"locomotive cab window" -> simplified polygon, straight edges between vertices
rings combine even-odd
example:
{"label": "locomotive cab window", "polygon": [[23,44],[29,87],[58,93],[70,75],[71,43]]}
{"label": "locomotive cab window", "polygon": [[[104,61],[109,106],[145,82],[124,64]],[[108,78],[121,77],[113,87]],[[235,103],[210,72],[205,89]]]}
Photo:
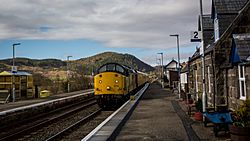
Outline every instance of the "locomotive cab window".
{"label": "locomotive cab window", "polygon": [[107,64],[103,66],[99,69],[99,73],[106,72],[119,72],[123,74],[125,73],[125,69],[121,66],[116,64]]}
{"label": "locomotive cab window", "polygon": [[123,73],[124,73],[124,70],[121,66],[117,65],[116,66],[116,71]]}
{"label": "locomotive cab window", "polygon": [[106,67],[107,71],[115,71],[116,69],[115,68],[115,64],[108,64]]}
{"label": "locomotive cab window", "polygon": [[99,69],[99,73],[107,71],[106,70],[106,65],[104,66]]}

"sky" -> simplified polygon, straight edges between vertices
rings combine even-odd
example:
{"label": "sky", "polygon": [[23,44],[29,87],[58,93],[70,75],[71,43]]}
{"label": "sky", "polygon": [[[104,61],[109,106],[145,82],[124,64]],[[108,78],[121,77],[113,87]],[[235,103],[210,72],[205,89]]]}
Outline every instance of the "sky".
{"label": "sky", "polygon": [[[13,49],[11,44],[18,43],[22,44],[15,47],[15,56],[36,59],[54,58],[64,60],[70,55],[72,60],[88,57],[104,52],[109,51],[121,53],[127,53],[135,56],[146,63],[153,66],[158,64],[161,57],[158,53],[163,52],[164,65],[173,59],[177,59],[177,47],[176,38],[168,36],[171,34],[179,34],[180,40],[180,55],[181,61],[187,60],[195,51],[197,43],[190,42],[190,32],[197,30],[200,0],[66,0],[0,0],[0,59],[12,58]],[[203,8],[204,14],[210,14],[212,0],[203,0]]]}

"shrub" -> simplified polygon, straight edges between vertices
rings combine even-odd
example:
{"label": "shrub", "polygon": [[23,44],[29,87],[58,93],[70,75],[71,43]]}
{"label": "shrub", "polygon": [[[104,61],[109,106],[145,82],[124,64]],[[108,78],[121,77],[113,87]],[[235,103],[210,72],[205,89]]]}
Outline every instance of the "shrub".
{"label": "shrub", "polygon": [[240,106],[240,108],[232,113],[232,117],[234,122],[233,124],[236,126],[241,127],[250,127],[250,100],[245,100],[247,101],[244,101],[243,105]]}

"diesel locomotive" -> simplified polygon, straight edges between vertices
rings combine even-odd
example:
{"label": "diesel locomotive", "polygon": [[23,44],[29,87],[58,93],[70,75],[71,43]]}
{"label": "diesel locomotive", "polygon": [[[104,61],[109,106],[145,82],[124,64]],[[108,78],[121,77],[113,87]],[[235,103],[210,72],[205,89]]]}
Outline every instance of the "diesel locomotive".
{"label": "diesel locomotive", "polygon": [[148,76],[146,73],[140,72],[123,65],[116,63],[107,63],[98,68],[97,73],[94,77],[94,94],[97,100],[99,106],[103,108],[108,107],[116,107],[120,105],[126,101],[130,96],[130,95],[134,93],[148,81]]}

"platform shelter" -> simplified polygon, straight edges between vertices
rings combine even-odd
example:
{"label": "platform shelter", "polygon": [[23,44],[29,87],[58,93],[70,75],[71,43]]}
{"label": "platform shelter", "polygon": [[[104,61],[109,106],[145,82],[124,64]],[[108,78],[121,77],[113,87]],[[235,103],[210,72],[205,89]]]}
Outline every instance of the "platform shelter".
{"label": "platform shelter", "polygon": [[33,77],[30,73],[22,71],[13,72],[9,71],[4,71],[0,73],[0,101],[3,102],[11,101],[13,98],[13,87],[15,84],[15,98],[16,100],[21,99],[32,98],[34,97],[33,82]]}

